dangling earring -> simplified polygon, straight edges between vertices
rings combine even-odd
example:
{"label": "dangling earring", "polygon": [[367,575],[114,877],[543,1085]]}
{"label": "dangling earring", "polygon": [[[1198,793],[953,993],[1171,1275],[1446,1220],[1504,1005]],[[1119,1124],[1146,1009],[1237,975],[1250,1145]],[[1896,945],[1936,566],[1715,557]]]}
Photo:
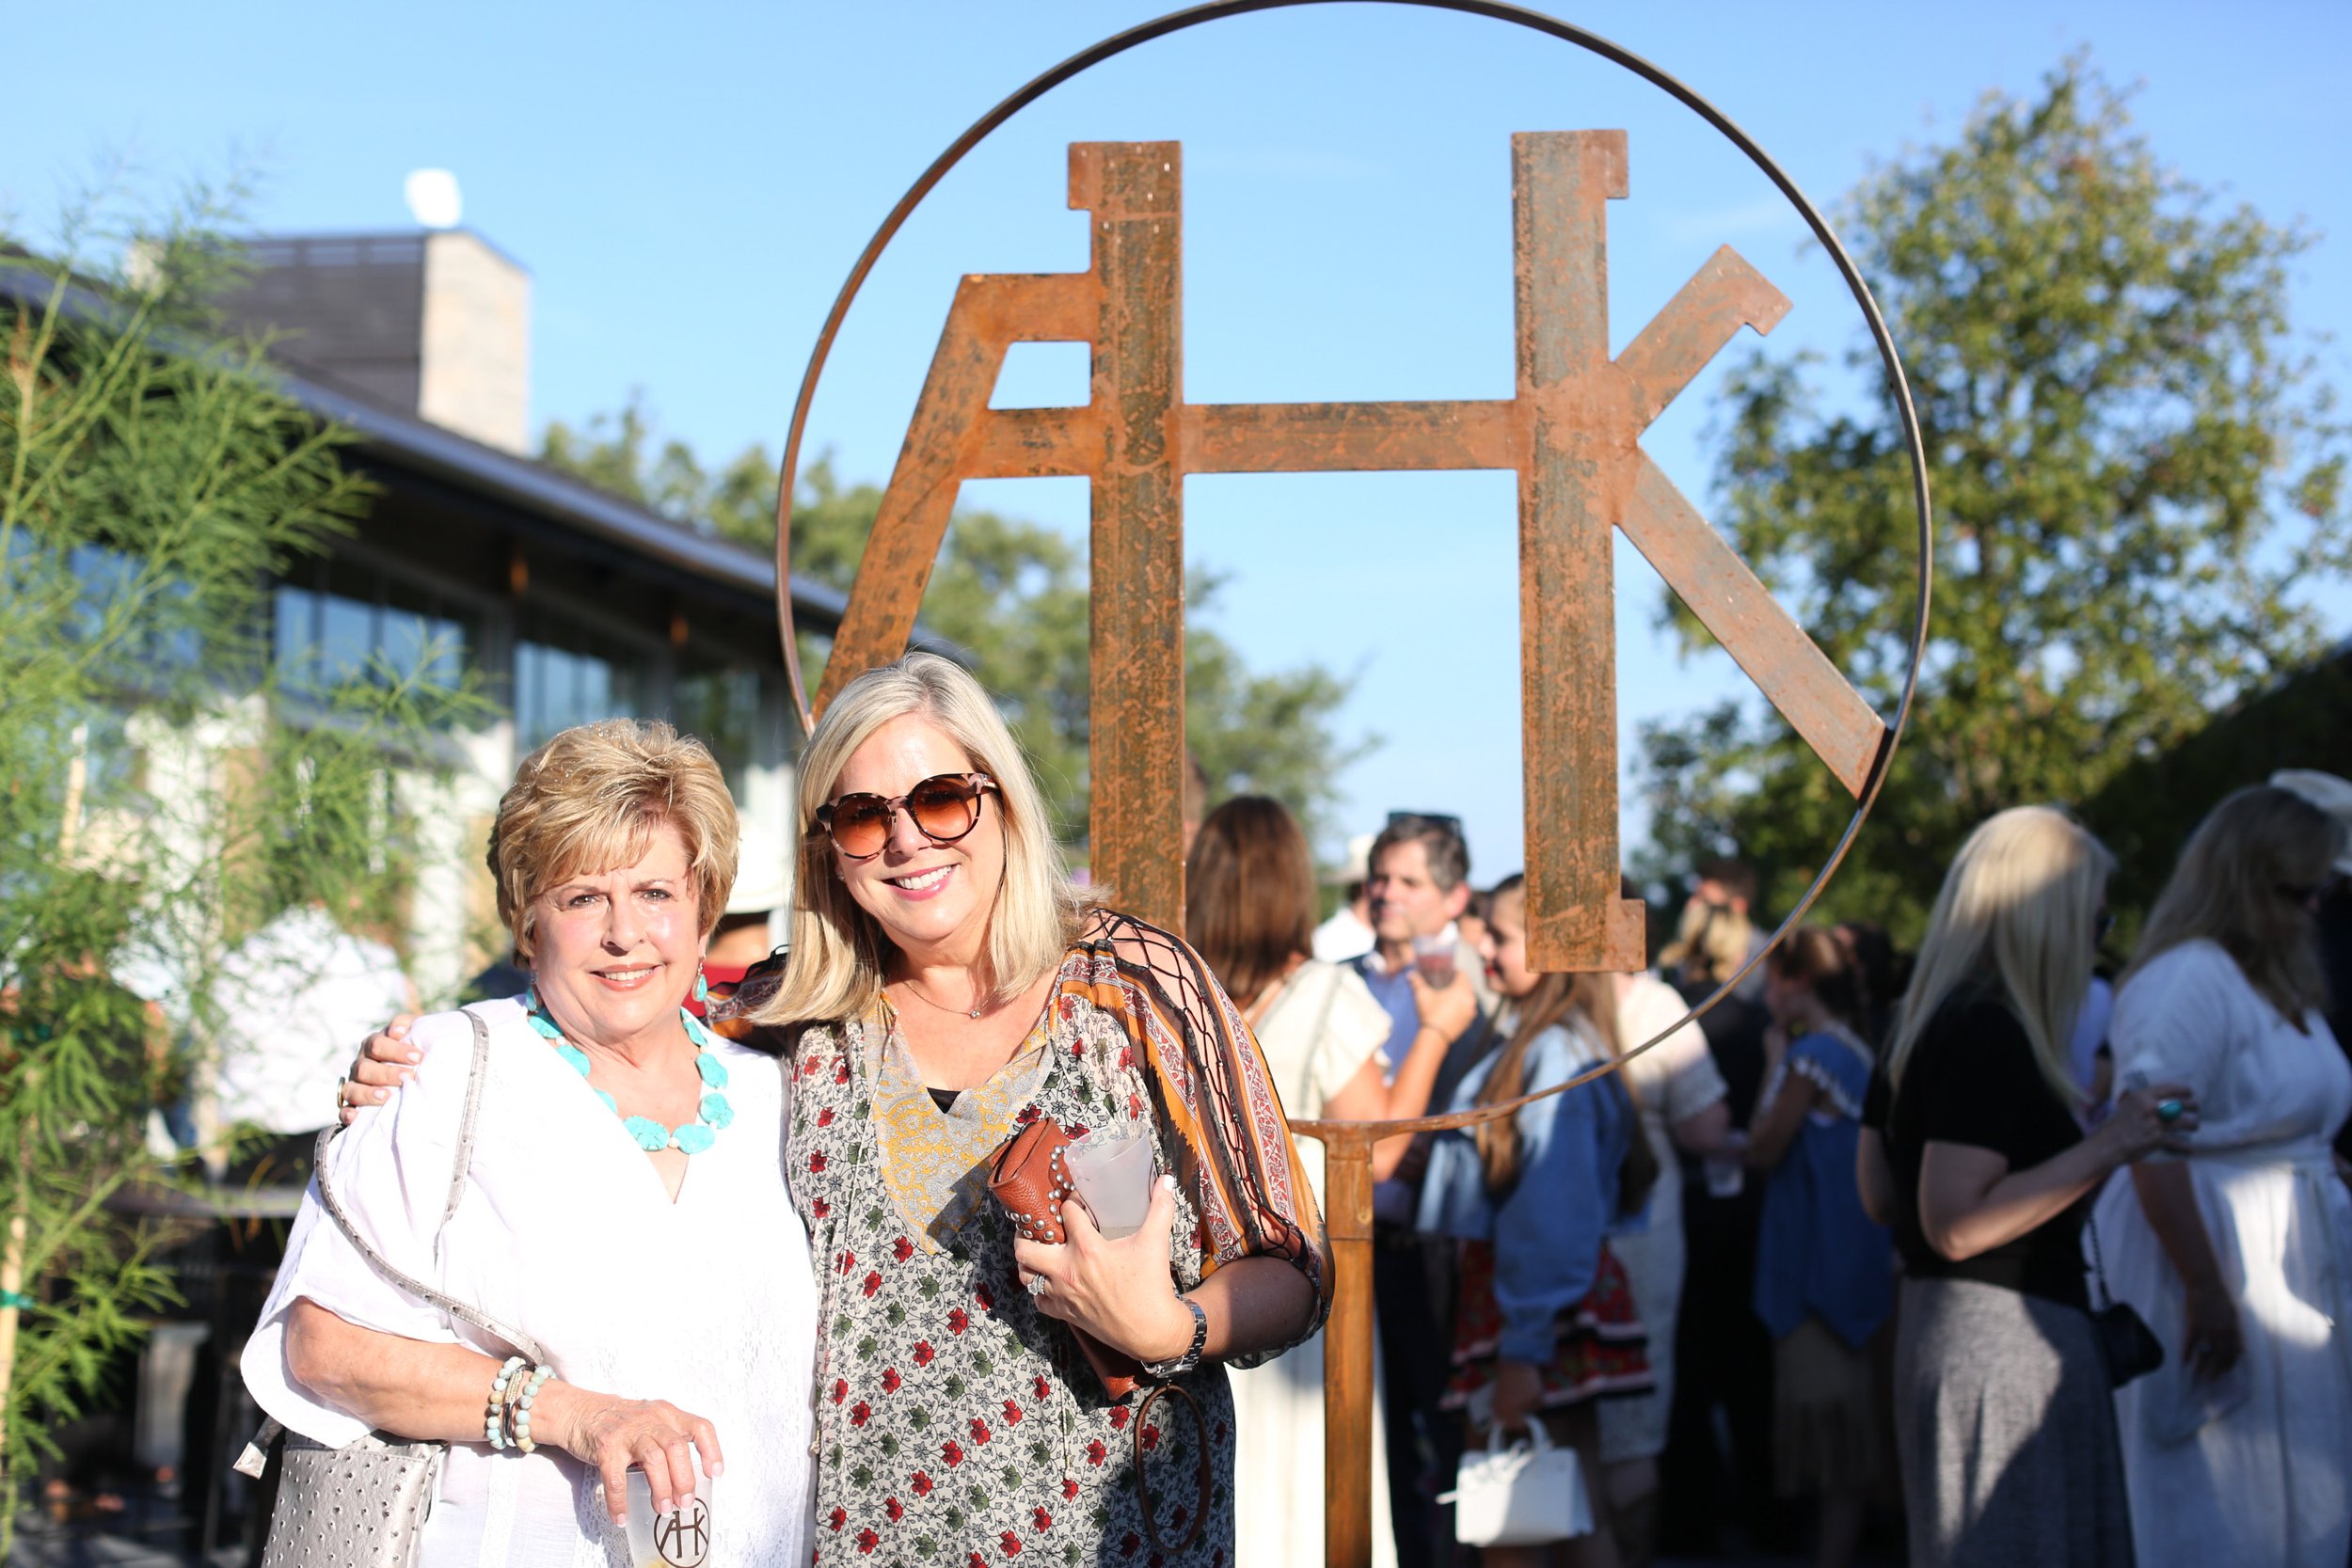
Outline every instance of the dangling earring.
{"label": "dangling earring", "polygon": [[707,1002],[708,993],[703,959],[697,958],[697,974],[693,989],[693,1000],[699,1004]]}

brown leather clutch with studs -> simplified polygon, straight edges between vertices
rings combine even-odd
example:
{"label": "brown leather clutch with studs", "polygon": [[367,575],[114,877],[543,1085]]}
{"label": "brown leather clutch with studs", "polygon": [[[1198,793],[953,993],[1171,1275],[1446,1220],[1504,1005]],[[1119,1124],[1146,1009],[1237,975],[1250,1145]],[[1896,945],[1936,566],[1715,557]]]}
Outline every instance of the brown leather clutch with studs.
{"label": "brown leather clutch with studs", "polygon": [[[1016,1132],[998,1148],[990,1163],[989,1191],[1005,1210],[1022,1238],[1051,1244],[1066,1244],[1068,1238],[1060,1219],[1060,1205],[1075,1194],[1065,1157],[1070,1141],[1064,1129],[1051,1117],[1041,1117]],[[1073,1325],[1067,1325],[1113,1402],[1127,1400],[1139,1386],[1141,1369],[1137,1360],[1107,1346]]]}

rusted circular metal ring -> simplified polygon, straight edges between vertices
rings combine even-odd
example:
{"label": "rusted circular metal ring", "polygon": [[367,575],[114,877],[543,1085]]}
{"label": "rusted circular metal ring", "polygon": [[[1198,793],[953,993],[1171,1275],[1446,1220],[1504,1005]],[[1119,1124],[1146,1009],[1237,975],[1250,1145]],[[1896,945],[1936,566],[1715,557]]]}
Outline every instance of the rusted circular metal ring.
{"label": "rusted circular metal ring", "polygon": [[[1915,704],[1927,633],[1932,584],[1931,513],[1923,438],[1899,356],[1871,292],[1832,227],[1786,172],[1723,111],[1661,68],[1601,37],[1544,13],[1497,0],[1371,0],[1375,3],[1462,13],[1511,24],[1576,45],[1638,75],[1697,114],[1740,150],[1788,198],[1844,278],[1876,344],[1901,423],[1917,515],[1917,582],[1909,665],[1889,736],[1846,830],[1802,898],[1761,949],[1676,1024],[1611,1061],[1524,1100],[1476,1111],[1382,1124],[1295,1122],[1295,1129],[1314,1135],[1319,1127],[1383,1127],[1398,1132],[1462,1126],[1497,1116],[1603,1075],[1671,1036],[1717,1005],[1802,921],[1849,852],[1881,791]],[[1076,75],[1144,43],[1200,25],[1256,12],[1337,3],[1333,0],[1214,0],[1137,24],[1082,50],[1031,80],[977,119],[929,166],[893,207],[854,263],[820,329],[795,401],[781,467],[776,532],[777,596],[782,650],[794,705],[805,735],[814,724],[800,667],[790,598],[789,530],[799,452],[819,378],[850,309],[882,252],[926,197],[974,148],[1021,110]]]}

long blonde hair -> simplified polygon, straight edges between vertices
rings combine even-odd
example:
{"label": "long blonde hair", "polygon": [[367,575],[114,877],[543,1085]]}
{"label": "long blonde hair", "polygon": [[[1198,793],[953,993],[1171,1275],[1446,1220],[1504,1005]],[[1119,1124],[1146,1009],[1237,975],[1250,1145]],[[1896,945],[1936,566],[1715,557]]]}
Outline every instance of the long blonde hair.
{"label": "long blonde hair", "polygon": [[1889,1084],[1899,1085],[1913,1053],[1939,1008],[1957,990],[1975,979],[1996,978],[2004,999],[2027,1035],[2042,1079],[2065,1105],[2076,1108],[2085,1099],[2070,1073],[2069,1041],[2090,983],[2100,900],[2116,863],[2107,849],[2063,811],[2051,806],[2026,806],[2001,812],[1979,826],[1963,845],[1939,892],[1888,1054]]}
{"label": "long blonde hair", "polygon": [[2212,941],[2233,958],[2253,987],[2301,1032],[2306,1012],[2327,1008],[2328,992],[2308,912],[2282,890],[2325,882],[2344,849],[2345,829],[2334,816],[2293,792],[2266,785],[2239,789],[2217,804],[2192,834],[2151,914],[2127,978],[2164,952],[2198,939]]}
{"label": "long blonde hair", "polygon": [[800,762],[796,802],[801,839],[795,879],[789,964],[778,992],[753,1016],[755,1022],[773,1027],[850,1018],[864,1012],[879,995],[892,944],[834,873],[832,845],[815,819],[852,754],[886,722],[912,715],[930,721],[963,751],[971,768],[993,776],[1004,843],[1004,873],[989,919],[984,982],[995,1001],[1018,995],[1057,964],[1090,902],[1069,879],[1047,821],[1046,808],[1025,756],[986,690],[958,664],[935,655],[913,652],[895,663],[866,671],[844,687],[818,723]]}

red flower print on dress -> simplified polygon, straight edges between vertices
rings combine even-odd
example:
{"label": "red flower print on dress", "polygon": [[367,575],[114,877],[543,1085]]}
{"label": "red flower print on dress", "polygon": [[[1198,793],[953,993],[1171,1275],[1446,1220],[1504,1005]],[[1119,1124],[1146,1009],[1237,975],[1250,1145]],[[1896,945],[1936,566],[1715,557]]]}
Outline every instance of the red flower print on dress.
{"label": "red flower print on dress", "polygon": [[1010,1531],[1004,1531],[1000,1537],[1000,1547],[1006,1557],[1009,1558],[1018,1556],[1023,1549],[1023,1544],[1018,1536]]}
{"label": "red flower print on dress", "polygon": [[811,1152],[808,1162],[808,1168],[812,1174],[821,1174],[827,1169],[827,1159],[822,1151]]}
{"label": "red flower print on dress", "polygon": [[993,1433],[983,1418],[975,1417],[970,1419],[969,1426],[970,1433],[976,1445],[984,1445],[991,1441]]}
{"label": "red flower print on dress", "polygon": [[1033,1528],[1041,1532],[1050,1529],[1054,1523],[1054,1516],[1044,1508],[1041,1506],[1033,1508],[1031,1514]]}
{"label": "red flower print on dress", "polygon": [[987,1560],[977,1551],[968,1552],[966,1568],[992,1568]]}
{"label": "red flower print on dress", "polygon": [[870,1298],[878,1291],[883,1282],[882,1275],[878,1272],[869,1272],[863,1282],[863,1294]]}
{"label": "red flower print on dress", "polygon": [[1120,1405],[1112,1407],[1110,1418],[1114,1430],[1124,1431],[1127,1427],[1131,1413],[1127,1407]]}
{"label": "red flower print on dress", "polygon": [[1041,1403],[1050,1399],[1051,1386],[1047,1378],[1041,1374],[1038,1374],[1033,1379],[1032,1386],[1034,1398]]}
{"label": "red flower print on dress", "polygon": [[880,1544],[880,1538],[877,1532],[870,1528],[862,1528],[856,1540],[861,1554],[870,1555]]}
{"label": "red flower print on dress", "polygon": [[1025,1127],[1032,1124],[1039,1120],[1041,1114],[1038,1107],[1033,1104],[1023,1109],[1016,1117],[1017,1124]]}
{"label": "red flower print on dress", "polygon": [[881,1381],[882,1390],[886,1393],[895,1393],[902,1386],[903,1380],[895,1368],[886,1367],[883,1370]]}
{"label": "red flower print on dress", "polygon": [[928,1339],[918,1341],[914,1348],[914,1360],[918,1368],[930,1366],[937,1354]]}
{"label": "red flower print on dress", "polygon": [[820,1220],[830,1217],[832,1212],[830,1202],[820,1197],[814,1197],[811,1201],[811,1210],[814,1217]]}
{"label": "red flower print on dress", "polygon": [[866,1401],[860,1401],[850,1408],[850,1418],[853,1427],[862,1427],[871,1418],[872,1413],[870,1405]]}
{"label": "red flower print on dress", "polygon": [[983,1283],[975,1290],[975,1303],[983,1311],[992,1310],[994,1305],[993,1294],[987,1285]]}
{"label": "red flower print on dress", "polygon": [[1003,1402],[1003,1409],[1004,1418],[1008,1426],[1018,1426],[1024,1418],[1025,1412],[1016,1401],[1009,1398]]}
{"label": "red flower print on dress", "polygon": [[1160,1429],[1154,1425],[1146,1424],[1141,1433],[1141,1447],[1145,1452],[1156,1451],[1161,1436]]}
{"label": "red flower print on dress", "polygon": [[832,1510],[828,1521],[833,1530],[838,1532],[846,1526],[848,1515],[845,1509],[837,1506]]}
{"label": "red flower print on dress", "polygon": [[1122,1046],[1118,1056],[1118,1066],[1123,1071],[1132,1071],[1135,1068],[1135,1057],[1132,1046]]}
{"label": "red flower print on dress", "polygon": [[960,1444],[950,1438],[942,1445],[942,1455],[945,1463],[952,1468],[961,1464],[965,1454]]}
{"label": "red flower print on dress", "polygon": [[838,1273],[846,1277],[854,1266],[855,1260],[853,1252],[844,1250],[837,1260],[836,1267]]}
{"label": "red flower print on dress", "polygon": [[895,1260],[902,1264],[906,1262],[913,1257],[914,1250],[914,1243],[907,1238],[901,1237],[895,1242],[892,1249]]}
{"label": "red flower print on dress", "polygon": [[1079,1482],[1073,1477],[1065,1477],[1062,1485],[1062,1495],[1065,1501],[1073,1500],[1078,1497],[1080,1490]]}
{"label": "red flower print on dress", "polygon": [[1137,1535],[1131,1531],[1124,1534],[1120,1543],[1121,1555],[1132,1558],[1141,1546],[1141,1541]]}
{"label": "red flower print on dress", "polygon": [[850,1069],[848,1059],[845,1055],[837,1061],[834,1078],[835,1085],[847,1085],[850,1081]]}
{"label": "red flower print on dress", "polygon": [[927,1497],[933,1489],[934,1483],[926,1471],[918,1470],[913,1474],[911,1484],[917,1497]]}
{"label": "red flower print on dress", "polygon": [[827,1106],[820,1111],[817,1120],[817,1126],[821,1129],[831,1127],[836,1115],[833,1107]]}
{"label": "red flower print on dress", "polygon": [[1089,1465],[1098,1467],[1105,1463],[1107,1456],[1107,1449],[1100,1439],[1089,1441],[1086,1450],[1086,1456]]}
{"label": "red flower print on dress", "polygon": [[1127,1100],[1127,1108],[1130,1118],[1134,1120],[1140,1120],[1144,1114],[1143,1105],[1140,1097],[1131,1091]]}
{"label": "red flower print on dress", "polygon": [[968,1328],[969,1319],[961,1307],[952,1308],[947,1318],[947,1324],[952,1333],[960,1336]]}
{"label": "red flower print on dress", "polygon": [[905,1512],[904,1507],[894,1495],[885,1498],[885,1511],[888,1517],[894,1523],[902,1521]]}
{"label": "red flower print on dress", "polygon": [[1089,1135],[1090,1129],[1083,1124],[1073,1124],[1066,1127],[1066,1132],[1069,1137],[1073,1141],[1084,1139]]}
{"label": "red flower print on dress", "polygon": [[848,1391],[848,1386],[846,1380],[836,1379],[833,1388],[832,1399],[834,1403],[837,1405],[841,1404],[845,1399]]}

